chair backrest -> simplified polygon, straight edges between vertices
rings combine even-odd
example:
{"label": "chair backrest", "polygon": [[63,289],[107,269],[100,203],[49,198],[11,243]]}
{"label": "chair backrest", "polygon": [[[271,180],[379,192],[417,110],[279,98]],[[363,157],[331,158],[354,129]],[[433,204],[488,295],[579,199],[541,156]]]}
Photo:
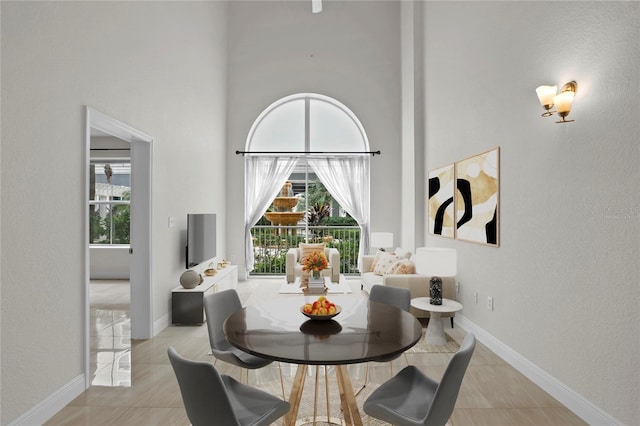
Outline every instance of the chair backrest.
{"label": "chair backrest", "polygon": [[225,319],[238,310],[242,309],[242,305],[235,289],[229,289],[223,291],[204,296],[203,302],[205,311],[210,343],[212,350],[226,350],[229,345],[223,331],[223,326]]}
{"label": "chair backrest", "polygon": [[377,284],[379,285],[373,285],[370,291],[369,300],[376,302],[389,304],[408,312],[410,308],[411,297],[410,290],[406,288],[397,287],[393,287]]}
{"label": "chair backrest", "polygon": [[[296,247],[296,258],[298,263],[301,263],[302,261],[302,251],[300,247]],[[323,251],[326,257],[329,262],[330,260],[331,247],[325,247]]]}
{"label": "chair backrest", "polygon": [[195,426],[216,424],[227,425],[239,425],[238,420],[235,415],[221,376],[211,363],[188,360],[179,355],[173,347],[168,347],[168,353],[169,359],[176,375],[187,415],[191,424]]}
{"label": "chair backrest", "polygon": [[474,350],[476,341],[475,337],[472,333],[468,333],[461,344],[459,350],[451,359],[437,388],[423,424],[428,425],[445,424],[451,416],[453,412],[461,384]]}

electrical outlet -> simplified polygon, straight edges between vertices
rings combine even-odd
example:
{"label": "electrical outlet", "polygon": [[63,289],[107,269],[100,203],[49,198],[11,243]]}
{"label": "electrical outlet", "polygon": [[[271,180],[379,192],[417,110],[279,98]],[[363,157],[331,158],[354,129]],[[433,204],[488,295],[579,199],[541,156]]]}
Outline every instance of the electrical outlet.
{"label": "electrical outlet", "polygon": [[475,293],[475,303],[478,304],[479,300],[479,295],[477,290]]}
{"label": "electrical outlet", "polygon": [[487,299],[487,309],[491,311],[493,311],[494,306],[493,302],[494,302],[492,297],[490,296],[488,296]]}
{"label": "electrical outlet", "polygon": [[456,289],[456,294],[459,294],[460,290],[460,282],[457,281],[456,284],[455,291]]}
{"label": "electrical outlet", "polygon": [[174,228],[175,226],[175,217],[170,217],[172,216],[168,217],[168,228]]}

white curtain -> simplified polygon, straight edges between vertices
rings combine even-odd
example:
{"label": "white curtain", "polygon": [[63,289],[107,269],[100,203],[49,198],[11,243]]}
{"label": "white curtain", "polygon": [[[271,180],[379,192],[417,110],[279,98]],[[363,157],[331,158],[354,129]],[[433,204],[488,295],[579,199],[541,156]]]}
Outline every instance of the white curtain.
{"label": "white curtain", "polygon": [[293,171],[298,159],[296,158],[245,156],[245,258],[247,273],[254,269],[254,256],[253,243],[251,235],[251,228],[258,222]]}
{"label": "white curtain", "polygon": [[358,267],[361,271],[361,264],[362,258],[369,246],[369,215],[370,193],[369,177],[370,173],[370,156],[356,156],[354,157],[314,158],[307,158],[308,163],[333,197],[359,224],[361,231],[358,261]]}

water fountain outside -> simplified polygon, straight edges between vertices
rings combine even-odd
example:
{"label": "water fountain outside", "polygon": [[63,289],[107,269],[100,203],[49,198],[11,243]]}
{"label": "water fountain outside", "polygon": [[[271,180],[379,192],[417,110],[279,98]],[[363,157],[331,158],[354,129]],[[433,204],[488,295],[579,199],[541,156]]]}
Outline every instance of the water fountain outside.
{"label": "water fountain outside", "polygon": [[[272,204],[275,209],[275,211],[265,213],[265,217],[269,220],[274,227],[280,226],[276,229],[279,235],[286,235],[288,230],[284,226],[295,226],[304,216],[306,212],[294,212],[293,210],[298,202],[298,198],[293,195],[292,185],[290,181],[287,181],[281,190],[279,196],[275,197]],[[295,227],[291,228],[291,235],[295,236],[297,231]]]}

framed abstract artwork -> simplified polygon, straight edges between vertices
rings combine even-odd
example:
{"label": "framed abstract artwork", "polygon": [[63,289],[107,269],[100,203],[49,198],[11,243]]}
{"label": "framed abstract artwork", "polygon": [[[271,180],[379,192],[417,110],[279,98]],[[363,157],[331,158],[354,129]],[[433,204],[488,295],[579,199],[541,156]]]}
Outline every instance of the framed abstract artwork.
{"label": "framed abstract artwork", "polygon": [[428,179],[428,228],[430,234],[451,238],[455,238],[455,221],[454,198],[454,184],[455,180],[454,171],[454,164],[451,164],[429,172]]}
{"label": "framed abstract artwork", "polygon": [[499,247],[499,199],[500,147],[473,156],[455,163],[455,178],[456,184],[455,201],[456,239],[464,240]]}

